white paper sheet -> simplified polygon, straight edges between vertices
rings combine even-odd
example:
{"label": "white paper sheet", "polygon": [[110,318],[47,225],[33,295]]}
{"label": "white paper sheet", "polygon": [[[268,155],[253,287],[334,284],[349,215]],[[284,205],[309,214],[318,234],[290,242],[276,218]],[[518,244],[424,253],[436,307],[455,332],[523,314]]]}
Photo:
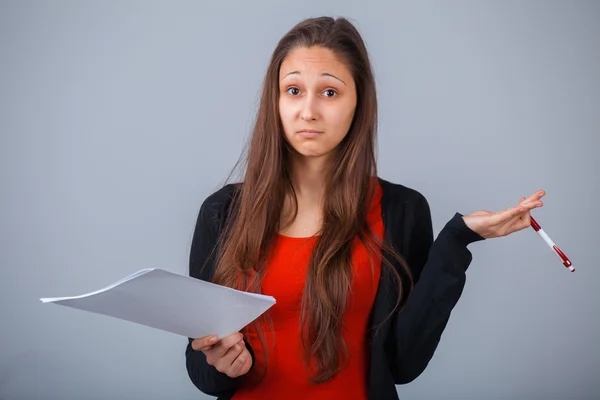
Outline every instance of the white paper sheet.
{"label": "white paper sheet", "polygon": [[198,338],[215,334],[221,338],[238,331],[258,317],[277,302],[274,297],[240,291],[159,269],[143,269],[113,283],[105,288],[78,296],[39,299],[44,303],[51,303],[105,315],[140,324],[191,338]]}

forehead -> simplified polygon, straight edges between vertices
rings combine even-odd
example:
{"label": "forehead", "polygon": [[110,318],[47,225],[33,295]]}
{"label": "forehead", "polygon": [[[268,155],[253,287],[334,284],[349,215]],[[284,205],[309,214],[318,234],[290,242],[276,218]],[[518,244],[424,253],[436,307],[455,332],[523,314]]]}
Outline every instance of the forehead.
{"label": "forehead", "polygon": [[299,75],[329,73],[336,75],[342,75],[347,78],[351,77],[351,73],[345,63],[331,50],[319,46],[309,47],[298,47],[292,50],[283,61],[280,70],[280,79],[292,72],[298,72]]}

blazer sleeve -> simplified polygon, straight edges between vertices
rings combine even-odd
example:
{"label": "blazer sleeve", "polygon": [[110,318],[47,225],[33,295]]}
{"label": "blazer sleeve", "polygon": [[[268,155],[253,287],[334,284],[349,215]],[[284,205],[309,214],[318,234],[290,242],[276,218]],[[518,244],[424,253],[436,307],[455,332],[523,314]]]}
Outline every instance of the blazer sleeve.
{"label": "blazer sleeve", "polygon": [[434,354],[451,314],[461,295],[466,281],[466,271],[472,260],[472,253],[466,248],[469,243],[485,239],[465,225],[461,213],[457,213],[447,222],[434,242],[430,208],[425,198],[420,193],[414,206],[414,221],[406,256],[409,266],[418,272],[419,278],[403,307],[395,316],[393,323],[395,357],[392,370],[396,384],[404,384],[413,381],[424,371]]}
{"label": "blazer sleeve", "polygon": [[[201,206],[195,227],[191,246],[189,262],[189,276],[210,282],[214,269],[217,243],[219,232],[219,221],[220,207],[212,195]],[[202,392],[208,395],[219,397],[232,393],[239,387],[244,377],[232,378],[220,372],[206,361],[206,357],[202,351],[195,351],[190,344],[195,338],[189,338],[185,352],[186,366],[189,377],[194,385]],[[252,353],[248,343],[246,343],[248,350]],[[202,303],[197,305],[202,308]]]}

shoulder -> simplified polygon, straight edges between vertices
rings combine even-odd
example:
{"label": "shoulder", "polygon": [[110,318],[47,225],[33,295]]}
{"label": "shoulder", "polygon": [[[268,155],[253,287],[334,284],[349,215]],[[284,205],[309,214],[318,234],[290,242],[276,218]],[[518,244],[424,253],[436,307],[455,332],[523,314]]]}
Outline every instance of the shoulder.
{"label": "shoulder", "polygon": [[[421,261],[411,260],[413,255],[430,246],[433,240],[432,219],[429,203],[421,192],[413,188],[379,178],[380,185],[382,190],[382,218],[385,226],[386,236],[394,248],[406,256],[416,265]],[[417,276],[419,271],[413,271]]]}
{"label": "shoulder", "polygon": [[[390,236],[397,239],[402,238],[402,249],[408,249],[411,243],[423,243],[423,252],[433,243],[433,231],[431,209],[428,201],[423,194],[412,188],[400,184],[392,183],[383,179],[379,178],[383,194],[382,199],[382,214],[388,225]],[[446,243],[450,241],[464,247],[476,241],[485,239],[467,227],[461,214],[457,212],[444,226],[438,235],[438,241]]]}
{"label": "shoulder", "polygon": [[243,185],[240,183],[231,183],[225,185],[208,195],[201,204],[198,217],[198,225],[202,224],[206,227],[208,226],[217,231],[222,227],[224,221],[229,214],[231,204]]}
{"label": "shoulder", "polygon": [[425,196],[419,191],[413,188],[400,184],[391,182],[380,177],[378,178],[382,193],[382,206],[384,211],[390,211],[402,209],[403,214],[411,214],[416,213],[420,216],[428,217],[430,213],[430,209],[429,204]]}
{"label": "shoulder", "polygon": [[211,210],[215,211],[226,207],[230,204],[234,197],[241,187],[241,183],[231,183],[227,184],[208,195],[203,202],[201,207],[205,209]]}

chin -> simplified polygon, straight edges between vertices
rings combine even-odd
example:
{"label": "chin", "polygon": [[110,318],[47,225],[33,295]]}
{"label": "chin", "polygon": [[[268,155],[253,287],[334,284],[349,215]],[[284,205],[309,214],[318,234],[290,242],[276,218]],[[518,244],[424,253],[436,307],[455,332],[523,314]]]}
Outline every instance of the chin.
{"label": "chin", "polygon": [[300,153],[301,156],[308,158],[318,158],[326,155],[327,154],[316,152],[303,152],[305,153]]}
{"label": "chin", "polygon": [[305,146],[307,145],[295,147],[296,152],[300,155],[306,157],[320,157],[325,155],[330,152],[329,151],[313,144],[312,144],[308,146]]}
{"label": "chin", "polygon": [[331,151],[319,150],[307,150],[305,149],[301,151],[297,151],[298,156],[299,156],[306,159],[320,159],[328,157],[331,155]]}
{"label": "chin", "polygon": [[293,149],[297,156],[308,158],[318,158],[329,155],[335,147],[331,148],[331,146],[324,145],[324,143],[320,143],[317,141],[303,141],[299,143],[291,141],[290,146]]}

